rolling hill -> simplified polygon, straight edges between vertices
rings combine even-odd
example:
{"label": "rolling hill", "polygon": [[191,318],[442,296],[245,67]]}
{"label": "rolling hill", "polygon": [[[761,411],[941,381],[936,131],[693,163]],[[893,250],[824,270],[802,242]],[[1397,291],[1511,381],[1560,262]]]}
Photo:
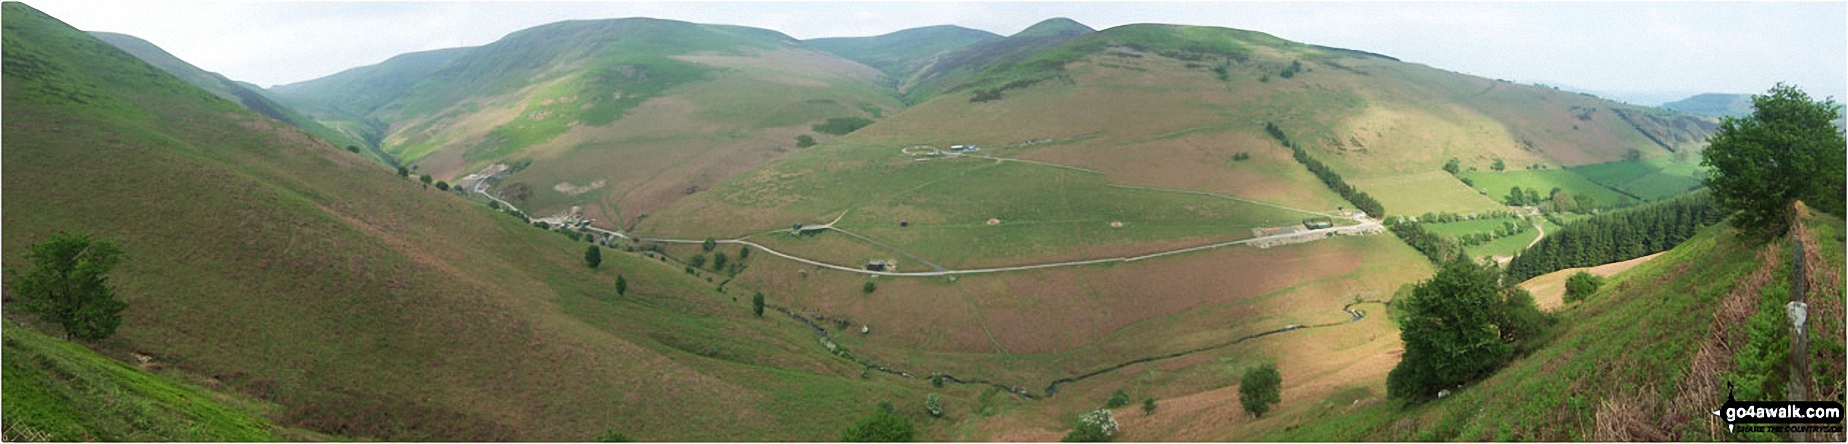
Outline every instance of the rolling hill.
{"label": "rolling hill", "polygon": [[972,45],[1000,40],[1001,36],[992,33],[950,25],[935,26],[909,29],[872,37],[817,38],[803,41],[805,45],[861,63],[879,70],[894,78],[900,77],[920,69],[922,63],[927,63],[936,56]]}
{"label": "rolling hill", "polygon": [[[714,284],[659,261],[613,251],[593,270],[582,261],[586,243],[538,229],[518,219],[399,177],[388,169],[205,91],[21,3],[4,3],[4,251],[8,266],[21,266],[26,247],[58,230],[80,231],[117,244],[127,255],[110,279],[129,306],[117,335],[92,347],[103,355],[123,360],[135,352],[164,367],[159,376],[221,389],[270,407],[255,410],[275,425],[353,440],[586,440],[610,430],[649,440],[826,440],[837,436],[840,425],[882,399],[922,397],[919,388],[854,378],[859,368],[826,353],[798,323],[751,316],[748,305],[714,289]],[[7,325],[7,415],[60,417],[58,402],[13,402],[15,394],[55,395],[81,389],[80,380],[17,380],[16,366],[39,362],[15,351],[15,325]],[[161,428],[166,419],[147,417],[157,427],[145,433],[93,428],[69,439],[237,439],[259,436]],[[166,391],[130,368],[106,374],[142,390]],[[189,403],[206,396],[184,389],[176,399]],[[628,280],[626,295],[614,290],[619,275]]]}
{"label": "rolling hill", "polygon": [[[272,99],[260,88],[246,83],[234,81],[222,75],[201,69],[174,56],[150,42],[130,35],[104,32],[91,32],[90,34],[166,72],[208,92],[274,119],[300,128],[337,146],[366,146],[362,140],[324,126],[319,122]],[[380,153],[368,149],[367,156],[384,163],[392,163]]]}
{"label": "rolling hill", "polygon": [[272,88],[272,92],[337,127],[369,126],[381,149],[427,174],[450,181],[497,163],[526,165],[498,183],[497,193],[534,215],[552,215],[576,209],[587,217],[617,223],[633,222],[665,204],[797,149],[797,136],[832,137],[810,127],[835,119],[879,119],[902,106],[883,85],[885,75],[864,65],[813,49],[777,32],[752,28],[638,18],[563,22],[518,31],[486,46],[407,55],[317,80]]}
{"label": "rolling hill", "polygon": [[1096,31],[1092,28],[1067,18],[1052,18],[1037,23],[1013,35],[1002,38],[968,45],[956,50],[943,53],[911,65],[911,69],[896,76],[896,89],[911,103],[921,103],[941,94],[959,89],[967,82],[992,67],[1007,65]]}
{"label": "rolling hill", "polygon": [[[598,268],[584,266],[585,243],[411,180],[184,82],[21,4],[6,3],[5,63],[5,259],[56,229],[81,230],[119,243],[131,256],[114,279],[132,305],[122,332],[94,348],[108,356],[151,355],[174,376],[256,399],[272,423],[353,440],[584,440],[610,430],[643,440],[828,440],[879,401],[892,401],[933,440],[1053,440],[1115,390],[1162,401],[1157,413],[1118,409],[1127,440],[1220,440],[1289,432],[1311,437],[1574,437],[1568,432],[1479,430],[1444,422],[1401,433],[1382,425],[1401,417],[1377,399],[1402,347],[1385,305],[1394,292],[1433,273],[1421,253],[1348,212],[1355,206],[1300,159],[1311,158],[1383,203],[1387,214],[1506,211],[1490,190],[1471,189],[1463,177],[1608,188],[1612,194],[1674,191],[1659,178],[1682,178],[1712,121],[1539,87],[1477,78],[1360,51],[1310,45],[1238,29],[1142,24],[1099,30],[1056,18],[1003,38],[941,27],[878,37],[801,42],[770,30],[647,19],[571,21],[527,29],[485,46],[417,53],[268,92],[290,106],[442,180],[501,164],[514,167],[491,190],[536,216],[573,211],[640,239],[615,240]],[[1673,273],[1681,286],[1702,272],[1735,273],[1745,249],[1723,234],[1701,238],[1708,251],[1664,255],[1630,273]],[[1237,413],[1237,374],[1268,362],[1285,373],[1283,411],[1254,423]],[[1603,311],[1640,313],[1643,297],[1607,296],[1577,306],[1591,325],[1630,331],[1694,321],[1592,317]],[[1285,427],[1337,408],[1359,409],[1349,428]],[[927,394],[943,394],[948,413],[934,420],[917,408]],[[1693,272],[1664,268],[1701,254],[1727,258]],[[759,318],[739,296],[763,292],[772,310]],[[1553,344],[1586,344],[1589,330],[1567,330]],[[1699,315],[1703,299],[1687,299],[1668,308]],[[1452,157],[1470,170],[1458,178],[1440,169]],[[1655,288],[1618,283],[1607,295]],[[797,136],[819,137],[819,145],[796,148]],[[1322,222],[1344,231],[1295,231]]]}
{"label": "rolling hill", "polygon": [[[1313,216],[1272,207],[1221,206],[1225,196],[1325,214],[1353,206],[1306,169],[1265,127],[1268,122],[1355,187],[1379,198],[1389,214],[1506,211],[1488,190],[1476,190],[1440,168],[1453,156],[1480,174],[1514,174],[1539,164],[1551,175],[1578,175],[1567,167],[1622,163],[1631,149],[1644,161],[1624,173],[1636,178],[1660,163],[1684,166],[1708,119],[1648,110],[1573,93],[1457,74],[1376,54],[1296,43],[1253,31],[1169,25],[1126,25],[1077,37],[982,69],[952,90],[858,131],[773,162],[654,213],[631,231],[643,237],[744,239],[812,259],[853,268],[876,260],[903,271],[962,270],[1120,257],[1252,236],[1252,228],[1293,225]],[[864,355],[1007,381],[1035,381],[1082,375],[1118,360],[1182,351],[1264,329],[1338,321],[1344,304],[1382,297],[1431,273],[1415,252],[1388,236],[1360,236],[1278,247],[1220,249],[1104,265],[932,278],[876,278],[876,292],[859,292],[867,277],[784,261],[759,264],[734,280],[777,294],[802,295],[795,304],[884,331],[849,346]],[[1143,431],[1128,439],[1222,439],[1234,382],[1224,375],[1264,361],[1278,362],[1303,400],[1380,387],[1397,345],[1392,325],[1370,316],[1349,325],[1303,332],[1164,363],[1134,365],[1067,389],[1043,407],[998,413],[967,436],[971,439],[1056,439],[1073,416],[1115,387],[1187,401],[1171,415],[1135,419]],[[772,230],[831,222],[829,231],[799,236]],[[683,259],[703,253],[666,244],[668,254]],[[980,151],[942,155],[952,145],[977,145]],[[1496,158],[1513,167],[1514,173],[1491,172]],[[1574,185],[1599,186],[1580,177]]]}

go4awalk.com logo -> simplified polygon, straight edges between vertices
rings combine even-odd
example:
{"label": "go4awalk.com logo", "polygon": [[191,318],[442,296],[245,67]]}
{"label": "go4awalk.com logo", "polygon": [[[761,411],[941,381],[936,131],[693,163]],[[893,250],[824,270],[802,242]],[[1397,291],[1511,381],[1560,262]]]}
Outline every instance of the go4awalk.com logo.
{"label": "go4awalk.com logo", "polygon": [[1726,423],[1729,432],[1816,433],[1841,433],[1843,429],[1843,404],[1833,401],[1737,401],[1729,389],[1728,400],[1712,413]]}

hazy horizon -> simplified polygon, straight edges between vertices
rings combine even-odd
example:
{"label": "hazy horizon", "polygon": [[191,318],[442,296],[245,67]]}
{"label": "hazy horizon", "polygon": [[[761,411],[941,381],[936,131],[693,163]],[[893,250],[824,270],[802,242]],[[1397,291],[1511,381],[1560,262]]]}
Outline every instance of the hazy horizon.
{"label": "hazy horizon", "polygon": [[768,28],[800,39],[870,36],[925,26],[954,25],[1006,36],[1047,18],[1068,17],[1100,30],[1131,23],[1164,23],[1249,29],[1300,42],[1381,53],[1412,62],[1473,75],[1584,90],[1649,105],[1698,93],[1759,93],[1780,80],[1798,85],[1816,96],[1848,97],[1848,4],[1831,3],[974,3],[753,3],[208,2],[61,0],[29,3],[82,30],[124,33],[145,39],[202,68],[266,87],[315,79],[410,52],[487,44],[517,30],[564,20],[646,17]]}

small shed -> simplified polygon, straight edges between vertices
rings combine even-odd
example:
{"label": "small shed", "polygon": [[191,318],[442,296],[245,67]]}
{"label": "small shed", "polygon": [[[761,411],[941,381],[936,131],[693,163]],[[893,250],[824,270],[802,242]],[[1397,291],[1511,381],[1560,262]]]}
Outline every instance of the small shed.
{"label": "small shed", "polygon": [[868,271],[886,271],[887,267],[886,262],[878,260],[868,262],[865,267]]}

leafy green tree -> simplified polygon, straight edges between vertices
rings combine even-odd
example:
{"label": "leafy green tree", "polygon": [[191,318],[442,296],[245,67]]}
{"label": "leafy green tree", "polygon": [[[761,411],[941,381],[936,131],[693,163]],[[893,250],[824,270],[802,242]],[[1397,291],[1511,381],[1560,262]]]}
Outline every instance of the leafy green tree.
{"label": "leafy green tree", "polygon": [[1551,195],[1550,202],[1552,212],[1576,212],[1580,209],[1577,200],[1571,194],[1563,190],[1558,190]]}
{"label": "leafy green tree", "polygon": [[1572,275],[1567,279],[1564,300],[1567,302],[1583,301],[1598,290],[1602,283],[1602,279],[1587,272],[1581,271]]}
{"label": "leafy green tree", "polygon": [[812,136],[804,134],[796,137],[797,145],[798,148],[805,148],[813,146],[817,144],[816,140]]}
{"label": "leafy green tree", "polygon": [[1506,165],[1503,159],[1498,158],[1491,164],[1491,169],[1498,172],[1505,171]]}
{"label": "leafy green tree", "polygon": [[419,176],[419,180],[426,186],[432,185],[433,181],[433,177],[428,174],[424,174]]}
{"label": "leafy green tree", "polygon": [[703,253],[699,253],[692,256],[688,258],[687,262],[689,266],[696,267],[703,267],[707,261],[707,257]]}
{"label": "leafy green tree", "polygon": [[1630,148],[1624,154],[1623,159],[1627,162],[1641,162],[1642,158],[1642,152],[1634,148]]}
{"label": "leafy green tree", "polygon": [[1453,157],[1447,161],[1443,167],[1443,170],[1453,175],[1459,174],[1460,170],[1460,159]]}
{"label": "leafy green tree", "polygon": [[1105,407],[1113,409],[1127,406],[1131,401],[1131,399],[1122,388],[1114,391],[1106,401]]}
{"label": "leafy green tree", "polygon": [[750,255],[750,245],[741,245],[738,254],[738,260],[741,262],[747,259]]}
{"label": "leafy green tree", "polygon": [[602,261],[600,249],[598,246],[593,244],[587,248],[584,254],[584,259],[587,265],[591,268],[597,268]]}
{"label": "leafy green tree", "polygon": [[717,244],[715,238],[708,237],[703,241],[701,245],[702,251],[709,252],[715,249]]}
{"label": "leafy green tree", "polygon": [[1145,398],[1142,405],[1142,409],[1146,415],[1151,415],[1157,408],[1157,404],[1155,398],[1149,397],[1151,398]]}
{"label": "leafy green tree", "polygon": [[399,176],[404,177],[408,177],[410,171],[406,167],[402,166],[398,166],[396,171]]}
{"label": "leafy green tree", "polygon": [[1513,346],[1504,340],[1494,322],[1497,306],[1502,300],[1498,292],[1498,270],[1476,264],[1462,257],[1444,263],[1435,277],[1416,286],[1408,296],[1395,300],[1393,304],[1405,347],[1401,362],[1388,374],[1388,393],[1394,397],[1420,399],[1434,395],[1439,391],[1485,375],[1504,363],[1513,353]]}
{"label": "leafy green tree", "polygon": [[441,191],[449,191],[450,185],[444,181],[439,180],[434,185]]}
{"label": "leafy green tree", "polygon": [[616,280],[615,285],[617,291],[619,296],[625,296],[628,288],[628,284],[625,277],[619,274]]}
{"label": "leafy green tree", "polygon": [[92,240],[88,235],[57,232],[48,239],[29,248],[24,257],[35,267],[12,281],[15,292],[24,311],[61,327],[65,338],[93,342],[110,337],[121,323],[121,312],[126,309],[127,303],[116,298],[114,289],[106,275],[120,262],[122,251],[109,242]]}
{"label": "leafy green tree", "polygon": [[908,442],[914,439],[915,430],[912,421],[908,418],[895,412],[891,404],[883,401],[873,413],[857,421],[843,431],[841,441],[848,442]]}
{"label": "leafy green tree", "polygon": [[867,280],[863,285],[862,289],[864,293],[871,293],[875,291],[877,287],[873,281]]}
{"label": "leafy green tree", "polygon": [[762,317],[764,312],[765,304],[765,298],[764,294],[760,292],[755,292],[752,298],[752,306],[753,312],[756,317]]}
{"label": "leafy green tree", "polygon": [[1281,376],[1273,364],[1267,364],[1247,370],[1241,379],[1239,391],[1241,405],[1243,409],[1254,417],[1261,417],[1264,413],[1268,412],[1273,404],[1278,404],[1281,400],[1280,396]]}
{"label": "leafy green tree", "polygon": [[350,152],[355,153],[359,153],[359,149],[358,147],[353,145],[350,145],[345,148]]}
{"label": "leafy green tree", "polygon": [[1817,102],[1799,88],[1779,83],[1765,94],[1752,96],[1754,114],[1741,118],[1723,117],[1719,130],[1708,138],[1709,146],[1702,153],[1702,165],[1708,168],[1705,184],[1723,208],[1739,211],[1732,221],[1737,227],[1778,232],[1784,229],[1794,201],[1802,200],[1823,211],[1841,216],[1844,204],[1845,165],[1843,132],[1830,122],[1840,117],[1843,107],[1832,100]]}
{"label": "leafy green tree", "polygon": [[716,271],[722,271],[725,266],[729,261],[729,259],[725,253],[721,252],[715,252],[712,258],[712,269]]}

